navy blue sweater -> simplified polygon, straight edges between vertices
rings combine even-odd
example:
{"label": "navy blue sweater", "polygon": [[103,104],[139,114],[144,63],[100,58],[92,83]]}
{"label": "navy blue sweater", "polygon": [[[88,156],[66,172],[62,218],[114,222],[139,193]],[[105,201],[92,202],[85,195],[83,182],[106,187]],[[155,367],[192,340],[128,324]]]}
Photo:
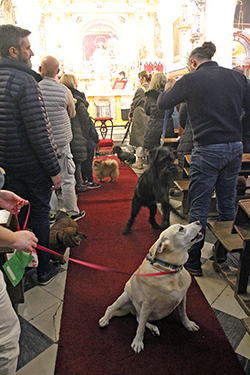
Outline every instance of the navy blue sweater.
{"label": "navy blue sweater", "polygon": [[[193,130],[195,145],[203,146],[205,145],[241,141],[243,140],[243,126],[244,128],[244,133],[250,132],[250,85],[244,74],[235,70],[219,67],[217,63],[213,61],[208,61],[203,63],[193,72],[184,76],[179,80],[175,84],[171,89],[162,93],[158,98],[157,104],[160,109],[169,109],[180,103],[186,101],[189,115]],[[245,112],[244,120],[241,120],[243,108]]]}

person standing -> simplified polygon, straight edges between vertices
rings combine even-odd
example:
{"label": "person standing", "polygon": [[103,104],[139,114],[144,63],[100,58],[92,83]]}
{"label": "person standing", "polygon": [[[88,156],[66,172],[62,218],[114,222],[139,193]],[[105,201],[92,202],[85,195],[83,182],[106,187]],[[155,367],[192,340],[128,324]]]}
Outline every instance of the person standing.
{"label": "person standing", "polygon": [[[85,211],[80,211],[77,205],[77,199],[75,189],[75,166],[70,147],[70,143],[72,139],[72,132],[70,118],[75,117],[76,113],[74,100],[71,92],[66,86],[60,83],[55,79],[59,71],[59,61],[51,56],[47,56],[42,59],[39,70],[43,78],[39,84],[51,124],[55,141],[60,151],[61,155],[59,162],[61,169],[60,175],[62,180],[61,185],[63,201],[67,216],[77,221],[85,215]],[[58,207],[58,199],[55,191],[53,191],[50,203],[51,208],[50,217],[51,224],[55,221],[55,217]]]}
{"label": "person standing", "polygon": [[76,77],[72,74],[64,74],[59,81],[71,90],[73,96],[76,101],[76,116],[71,120],[71,124],[73,133],[73,138],[71,143],[71,147],[76,165],[76,192],[86,191],[89,188],[97,188],[102,185],[93,181],[92,166],[94,155],[94,151],[99,140],[99,138],[92,119],[90,117],[87,109],[88,103],[86,100],[85,94],[79,91]]}
{"label": "person standing", "polygon": [[[54,142],[52,130],[38,84],[41,79],[40,75],[31,69],[31,58],[33,54],[29,40],[30,31],[10,24],[0,26],[0,107],[0,126],[1,130],[0,145],[0,165],[4,168],[7,177],[6,188],[14,192],[30,202],[30,214],[32,225],[32,229],[38,239],[40,246],[49,247],[50,228],[49,217],[51,190],[52,184],[56,190],[60,187],[61,179],[59,174],[60,170],[57,155],[58,150]],[[39,284],[45,285],[53,279],[60,271],[60,264],[50,265],[50,254],[43,251],[37,250],[39,263],[37,269]],[[25,220],[27,210],[23,209],[18,216],[21,228]]]}
{"label": "person standing", "polygon": [[[157,101],[158,97],[164,90],[165,85],[167,81],[166,75],[161,72],[156,72],[153,76],[150,83],[149,88],[145,93],[146,98],[145,103],[145,113],[149,116],[149,120],[146,126],[144,137],[144,141],[143,145],[144,149],[149,150],[155,147],[160,147],[160,141],[163,131],[163,127],[165,115],[165,110],[159,110],[157,106]],[[167,118],[167,122],[164,137],[171,137],[174,131],[172,115],[174,111],[174,107],[168,111]]]}
{"label": "person standing", "polygon": [[[0,352],[0,374],[16,375],[17,362],[19,351],[20,323],[7,292],[3,274],[0,270]],[[0,246],[8,247],[24,251],[30,253],[36,246],[38,240],[34,234],[30,230],[25,230],[13,232],[5,227],[0,226]],[[15,215],[16,210],[19,212],[22,207],[28,204],[28,202],[12,192],[4,190],[0,190],[0,202],[0,207],[5,209]],[[4,183],[0,183],[0,188],[1,189]]]}
{"label": "person standing", "polygon": [[136,148],[136,163],[131,166],[139,169],[143,169],[143,158],[145,155],[145,151],[143,145],[144,135],[149,118],[146,114],[144,107],[146,98],[145,93],[149,87],[149,83],[151,78],[150,74],[146,71],[141,71],[138,75],[140,86],[136,91],[133,98],[128,116],[130,121],[132,121],[132,124],[130,138],[130,144]]}
{"label": "person standing", "polygon": [[[189,203],[189,212],[190,222],[200,220],[204,236],[211,198],[214,190],[216,191],[217,207],[220,221],[229,221],[234,219],[235,213],[236,185],[239,172],[241,168],[243,149],[243,129],[250,129],[250,85],[246,77],[238,71],[221,67],[216,62],[211,60],[217,49],[212,42],[205,42],[202,46],[194,49],[189,56],[189,69],[191,73],[184,76],[169,90],[169,85],[164,86],[166,91],[159,96],[158,105],[160,109],[167,109],[186,101],[193,132],[194,147],[192,151],[190,170]],[[189,249],[189,258],[185,267],[192,275],[202,276],[201,259],[201,250],[204,243],[204,239]],[[242,108],[245,112],[242,119]]]}

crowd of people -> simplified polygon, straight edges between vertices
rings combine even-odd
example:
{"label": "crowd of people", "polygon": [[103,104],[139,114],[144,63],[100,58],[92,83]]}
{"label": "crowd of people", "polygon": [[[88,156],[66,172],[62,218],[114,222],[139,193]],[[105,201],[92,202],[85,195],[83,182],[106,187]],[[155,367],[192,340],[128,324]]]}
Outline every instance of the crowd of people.
{"label": "crowd of people", "polygon": [[[0,190],[0,206],[13,213],[19,211],[19,221],[21,228],[27,215],[27,203],[30,203],[30,215],[33,232],[26,231],[14,232],[0,226],[0,245],[10,246],[28,252],[35,248],[37,243],[49,248],[50,225],[55,221],[58,208],[58,197],[55,190],[61,189],[66,215],[76,220],[80,219],[85,215],[85,211],[79,209],[77,203],[77,194],[102,186],[93,180],[92,165],[94,151],[99,140],[93,121],[88,112],[88,103],[84,94],[78,90],[76,77],[71,74],[63,74],[59,82],[58,75],[60,70],[59,61],[52,56],[45,56],[40,63],[39,74],[31,69],[31,58],[33,54],[29,39],[30,31],[11,25],[0,25],[0,32],[0,125],[1,129],[0,146],[0,165],[6,172],[5,190]],[[219,220],[233,220],[235,213],[235,196],[237,179],[241,164],[243,149],[243,140],[247,146],[250,123],[250,85],[244,74],[236,70],[219,67],[212,59],[216,49],[214,43],[206,42],[201,46],[194,49],[189,56],[189,66],[190,74],[185,75],[177,81],[173,79],[168,80],[163,72],[155,72],[152,77],[147,71],[141,71],[138,76],[140,85],[134,95],[128,116],[132,124],[129,144],[135,147],[136,161],[134,167],[142,169],[148,151],[160,145],[161,137],[176,137],[173,114],[178,107],[180,129],[182,129],[178,158],[181,167],[184,154],[191,152],[189,199],[189,221],[201,221],[204,236],[212,192],[216,191]],[[0,273],[0,373],[15,374],[18,355],[18,341],[20,333],[19,323],[7,294],[2,272]],[[37,250],[39,260],[37,270],[39,285],[46,285],[61,271],[58,263],[50,264],[50,253]],[[200,241],[189,250],[189,259],[185,266],[193,275],[202,276],[201,251],[204,242]],[[124,72],[120,72],[122,79],[126,79]]]}

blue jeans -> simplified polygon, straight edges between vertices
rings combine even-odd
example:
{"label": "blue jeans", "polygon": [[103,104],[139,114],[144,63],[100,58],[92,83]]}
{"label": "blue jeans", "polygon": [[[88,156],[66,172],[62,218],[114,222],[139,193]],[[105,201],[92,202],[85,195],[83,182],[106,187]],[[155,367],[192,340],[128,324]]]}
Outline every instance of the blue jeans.
{"label": "blue jeans", "polygon": [[[12,191],[30,202],[30,214],[32,225],[32,230],[38,239],[38,243],[43,246],[49,248],[50,228],[50,223],[49,219],[51,190],[52,183],[51,179],[43,170],[39,170],[36,174],[28,174],[23,177],[8,175],[7,189]],[[50,268],[50,254],[41,250],[37,250],[39,264],[37,270],[39,276],[47,273]],[[21,209],[18,217],[21,229],[22,228],[27,214],[27,205]]]}
{"label": "blue jeans", "polygon": [[[202,232],[205,236],[206,225],[211,198],[215,189],[216,194],[217,208],[220,221],[229,221],[234,219],[235,213],[236,189],[238,174],[241,168],[243,150],[243,146],[241,142],[234,142],[230,143],[214,144],[206,146],[194,147],[192,153],[190,167],[190,181],[188,203],[189,201],[189,221],[192,222],[199,220],[202,226]],[[188,264],[198,269],[201,265],[200,259],[201,255],[201,250],[204,244],[204,240],[199,242],[190,248]]]}

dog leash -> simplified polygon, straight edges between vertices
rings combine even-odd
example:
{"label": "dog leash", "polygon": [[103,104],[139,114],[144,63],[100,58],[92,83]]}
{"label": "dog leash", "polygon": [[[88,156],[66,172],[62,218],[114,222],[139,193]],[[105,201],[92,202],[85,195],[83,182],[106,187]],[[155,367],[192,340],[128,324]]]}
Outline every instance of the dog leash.
{"label": "dog leash", "polygon": [[[131,275],[131,273],[115,269],[113,269],[108,267],[95,264],[75,259],[58,253],[39,244],[38,245],[37,243],[36,248],[37,249],[56,255],[73,262],[84,266],[90,268],[106,272],[110,272],[122,274]],[[167,274],[179,272],[176,270],[173,271],[161,272],[157,273],[141,274],[135,275],[138,276],[159,276]],[[30,203],[28,203],[28,210],[27,214],[22,230],[25,230],[26,228],[27,223],[30,211]],[[17,226],[17,230],[19,231],[21,230],[18,218],[18,211],[16,207],[15,218],[16,216]]]}

